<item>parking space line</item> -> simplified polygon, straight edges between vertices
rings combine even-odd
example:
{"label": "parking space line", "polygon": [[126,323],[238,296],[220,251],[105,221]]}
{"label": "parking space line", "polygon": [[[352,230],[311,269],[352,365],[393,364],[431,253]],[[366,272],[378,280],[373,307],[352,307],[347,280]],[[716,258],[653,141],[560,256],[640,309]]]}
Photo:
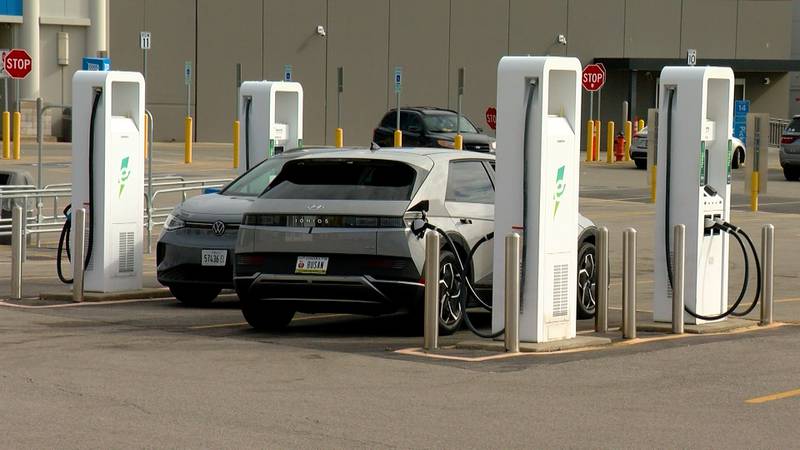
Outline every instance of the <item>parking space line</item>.
{"label": "parking space line", "polygon": [[794,397],[800,396],[800,389],[791,390],[759,397],[752,398],[745,401],[745,403],[750,404],[760,404],[772,401],[784,399]]}
{"label": "parking space line", "polygon": [[[237,322],[233,323],[216,324],[193,326],[187,328],[189,329],[195,330],[204,329],[227,328],[231,328],[249,326],[248,322]],[[329,314],[327,315],[314,315],[306,316],[294,319],[291,321],[294,322],[303,321],[317,319],[323,319],[336,317],[343,316],[348,316],[348,314]]]}

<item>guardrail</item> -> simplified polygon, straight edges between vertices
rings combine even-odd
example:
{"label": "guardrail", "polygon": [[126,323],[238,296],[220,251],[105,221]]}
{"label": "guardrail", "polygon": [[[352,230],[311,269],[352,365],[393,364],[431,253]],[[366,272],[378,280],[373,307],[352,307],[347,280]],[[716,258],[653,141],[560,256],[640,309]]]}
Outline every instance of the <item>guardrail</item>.
{"label": "guardrail", "polygon": [[[37,235],[37,245],[39,241],[39,234],[61,232],[66,217],[59,208],[61,200],[72,197],[71,186],[67,183],[49,185],[44,189],[36,189],[32,186],[5,186],[0,191],[0,205],[8,205],[4,209],[10,210],[15,206],[21,206],[26,213],[25,227],[26,234]],[[170,194],[179,194],[181,203],[188,198],[188,193],[209,188],[219,188],[230,182],[231,178],[191,179],[187,180],[177,176],[171,177],[152,178],[159,181],[150,184],[153,188],[152,201],[148,199],[148,195],[144,192],[145,206],[143,213],[145,229],[152,231],[153,226],[163,225],[165,219],[175,206],[175,202],[170,202],[166,206],[156,207],[156,200]],[[12,221],[9,213],[9,217],[0,217],[0,237],[11,236]],[[170,182],[170,178],[180,178]],[[150,243],[148,238],[148,249]]]}
{"label": "guardrail", "polygon": [[769,129],[769,146],[776,147],[780,147],[781,139],[783,132],[786,128],[792,122],[787,119],[774,118],[770,118]]}

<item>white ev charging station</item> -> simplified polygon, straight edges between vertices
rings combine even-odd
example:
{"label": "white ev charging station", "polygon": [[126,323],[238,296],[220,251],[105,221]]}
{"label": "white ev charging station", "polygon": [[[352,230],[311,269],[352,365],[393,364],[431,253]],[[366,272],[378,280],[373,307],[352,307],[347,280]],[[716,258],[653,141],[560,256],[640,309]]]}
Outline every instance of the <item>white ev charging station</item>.
{"label": "white ev charging station", "polygon": [[239,157],[239,172],[243,173],[265,159],[292,148],[302,147],[303,133],[303,90],[300,83],[279,81],[246,81],[241,84],[238,118],[241,124],[239,140],[243,149]]}
{"label": "white ev charging station", "polygon": [[[145,81],[139,72],[106,71],[77,71],[73,77],[72,94],[72,211],[86,207],[89,219],[87,224],[88,260],[85,269],[84,287],[87,291],[108,292],[140,289],[142,285],[144,183],[143,126]],[[69,232],[67,223],[63,235]]]}
{"label": "white ev charging station", "polygon": [[[521,297],[520,302],[519,333],[520,341],[543,342],[573,338],[576,334],[577,259],[581,85],[581,64],[577,58],[555,57],[514,57],[502,57],[498,67],[497,104],[497,146],[496,169],[498,174],[495,198],[495,234],[500,237],[514,231],[522,235]],[[503,239],[494,239],[494,257],[492,331],[496,333],[504,327],[505,248]]]}
{"label": "white ev charging station", "polygon": [[665,67],[660,75],[661,84],[658,131],[657,158],[659,166],[657,173],[657,205],[654,276],[655,280],[654,320],[660,322],[672,322],[672,281],[674,266],[672,262],[672,236],[674,224],[685,224],[684,300],[685,304],[684,323],[697,324],[720,319],[728,309],[728,279],[729,233],[713,224],[729,221],[731,192],[731,147],[734,75],[731,69],[726,67],[687,67]]}

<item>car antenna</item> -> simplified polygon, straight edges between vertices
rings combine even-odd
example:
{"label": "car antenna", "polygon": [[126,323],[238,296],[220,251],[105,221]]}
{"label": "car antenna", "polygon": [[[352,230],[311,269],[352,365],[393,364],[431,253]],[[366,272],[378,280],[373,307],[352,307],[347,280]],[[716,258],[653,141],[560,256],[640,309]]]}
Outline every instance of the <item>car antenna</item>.
{"label": "car antenna", "polygon": [[381,149],[381,148],[375,141],[371,142],[370,149],[372,151],[376,151]]}

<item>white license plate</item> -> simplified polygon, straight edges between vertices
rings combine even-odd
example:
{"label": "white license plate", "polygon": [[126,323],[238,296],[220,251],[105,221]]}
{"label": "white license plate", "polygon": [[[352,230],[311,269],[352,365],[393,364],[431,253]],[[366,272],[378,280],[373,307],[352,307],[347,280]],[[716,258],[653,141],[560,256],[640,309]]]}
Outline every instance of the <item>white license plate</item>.
{"label": "white license plate", "polygon": [[225,266],[227,258],[227,250],[202,250],[201,257],[201,266]]}
{"label": "white license plate", "polygon": [[295,273],[302,274],[319,274],[324,275],[327,271],[329,257],[316,257],[298,256],[296,266]]}

